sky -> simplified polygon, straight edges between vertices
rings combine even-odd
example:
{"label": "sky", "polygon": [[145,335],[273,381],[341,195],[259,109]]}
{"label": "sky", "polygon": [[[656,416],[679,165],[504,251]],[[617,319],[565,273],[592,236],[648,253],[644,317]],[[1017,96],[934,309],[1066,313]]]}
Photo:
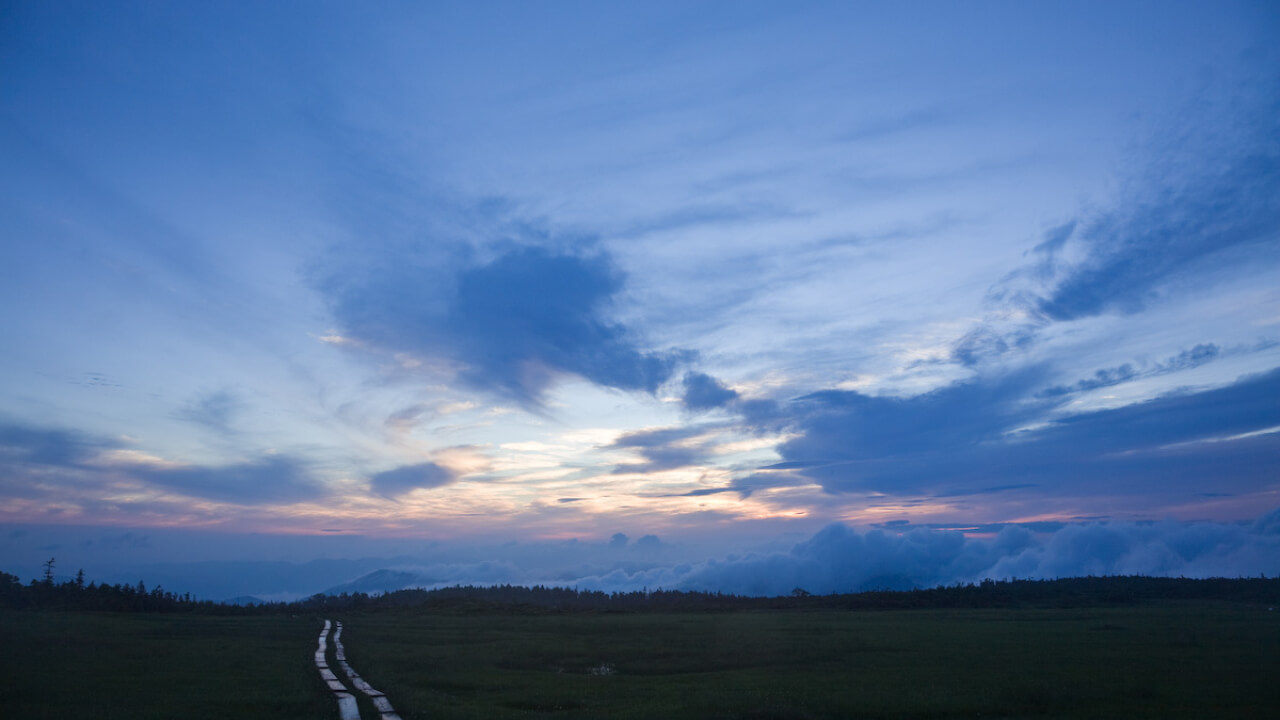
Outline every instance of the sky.
{"label": "sky", "polygon": [[802,2],[166,3],[4,2],[0,15],[0,568],[32,578],[51,555],[62,572],[109,580],[143,573],[204,594],[290,597],[365,578],[365,586],[542,581],[608,589],[664,586],[764,594],[1095,573],[1227,575],[1280,573],[1280,9],[1272,2]]}

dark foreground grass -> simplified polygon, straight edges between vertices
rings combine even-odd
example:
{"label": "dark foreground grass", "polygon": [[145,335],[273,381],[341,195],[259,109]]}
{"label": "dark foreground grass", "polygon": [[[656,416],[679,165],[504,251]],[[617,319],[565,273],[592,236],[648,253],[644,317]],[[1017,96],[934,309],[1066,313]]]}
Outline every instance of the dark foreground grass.
{"label": "dark foreground grass", "polygon": [[244,618],[179,615],[14,611],[0,611],[0,718],[156,719],[337,718],[336,705],[325,692],[312,658],[321,621],[285,616]]}
{"label": "dark foreground grass", "polygon": [[[1238,604],[1183,602],[1130,608],[1058,610],[767,611],[665,614],[366,613],[341,616],[348,655],[356,669],[389,697],[403,718],[1190,718],[1280,717],[1280,612]],[[336,718],[336,705],[322,685],[311,659],[322,619],[283,615],[252,617],[0,611],[0,718]]]}
{"label": "dark foreground grass", "polygon": [[841,612],[784,611],[694,614],[441,615],[377,614],[347,616],[344,640],[352,664],[408,718],[1176,718],[1280,717],[1280,611],[1203,602],[1122,609]]}

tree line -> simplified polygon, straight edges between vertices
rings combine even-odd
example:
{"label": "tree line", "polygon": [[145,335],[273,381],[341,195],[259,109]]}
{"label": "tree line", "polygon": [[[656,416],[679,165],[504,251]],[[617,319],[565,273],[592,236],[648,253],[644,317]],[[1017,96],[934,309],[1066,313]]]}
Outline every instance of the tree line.
{"label": "tree line", "polygon": [[883,610],[900,609],[1061,608],[1132,605],[1168,600],[1205,600],[1280,605],[1280,578],[1216,578],[1200,579],[1139,576],[1093,576],[1044,580],[1023,579],[993,580],[909,590],[886,590],[820,595],[798,588],[783,597],[759,597],[710,592],[655,589],[613,593],[560,587],[507,585],[487,586],[453,586],[429,590],[407,589],[372,596],[366,594],[316,595],[289,605],[300,610],[372,610],[470,612],[705,612],[799,609]]}
{"label": "tree line", "polygon": [[83,570],[72,580],[55,582],[52,559],[46,563],[45,575],[24,585],[17,576],[0,571],[0,608],[137,612],[183,612],[209,614],[258,614],[351,611],[552,613],[557,612],[709,612],[796,609],[888,610],[893,609],[1061,608],[1132,605],[1165,600],[1209,600],[1280,605],[1280,578],[1215,578],[1201,579],[1137,576],[1094,576],[1045,580],[1020,579],[990,580],[911,590],[888,590],[821,595],[796,587],[788,596],[754,597],[721,593],[662,589],[616,592],[536,585],[455,586],[432,589],[407,589],[377,594],[362,593],[318,594],[292,602],[266,602],[241,605],[195,599],[188,592],[180,595],[157,586],[149,590],[141,580],[134,585],[85,583]]}
{"label": "tree line", "polygon": [[135,585],[86,582],[83,570],[79,570],[74,579],[58,583],[54,580],[53,570],[55,559],[45,561],[43,577],[24,585],[18,576],[0,570],[0,607],[14,609],[75,610],[130,612],[200,612],[212,614],[225,614],[239,610],[234,606],[195,598],[189,593],[180,594],[168,591],[159,585],[149,589],[141,579]]}

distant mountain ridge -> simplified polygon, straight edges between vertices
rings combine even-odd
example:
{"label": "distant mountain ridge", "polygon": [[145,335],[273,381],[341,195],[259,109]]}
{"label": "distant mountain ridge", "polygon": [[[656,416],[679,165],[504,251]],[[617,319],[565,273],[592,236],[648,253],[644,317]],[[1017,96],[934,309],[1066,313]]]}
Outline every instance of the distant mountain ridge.
{"label": "distant mountain ridge", "polygon": [[366,574],[351,581],[334,586],[324,591],[324,595],[336,595],[357,593],[376,594],[386,593],[411,588],[431,586],[443,581],[425,577],[413,572],[383,568]]}

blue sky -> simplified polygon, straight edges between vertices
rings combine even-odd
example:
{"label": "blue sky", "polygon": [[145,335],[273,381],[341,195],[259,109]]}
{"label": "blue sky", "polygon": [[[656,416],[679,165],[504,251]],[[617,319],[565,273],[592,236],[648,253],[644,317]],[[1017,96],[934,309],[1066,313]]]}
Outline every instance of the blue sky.
{"label": "blue sky", "polygon": [[[33,573],[46,550],[99,565],[391,556],[426,579],[484,579],[501,562],[505,580],[751,587],[783,563],[837,589],[889,576],[927,582],[1022,571],[1274,572],[1280,565],[1273,513],[1280,500],[1280,13],[1272,3],[215,3],[52,3],[8,4],[0,21],[0,400],[0,560]],[[815,557],[882,557],[844,585]],[[511,547],[537,547],[552,560],[534,562]]]}

